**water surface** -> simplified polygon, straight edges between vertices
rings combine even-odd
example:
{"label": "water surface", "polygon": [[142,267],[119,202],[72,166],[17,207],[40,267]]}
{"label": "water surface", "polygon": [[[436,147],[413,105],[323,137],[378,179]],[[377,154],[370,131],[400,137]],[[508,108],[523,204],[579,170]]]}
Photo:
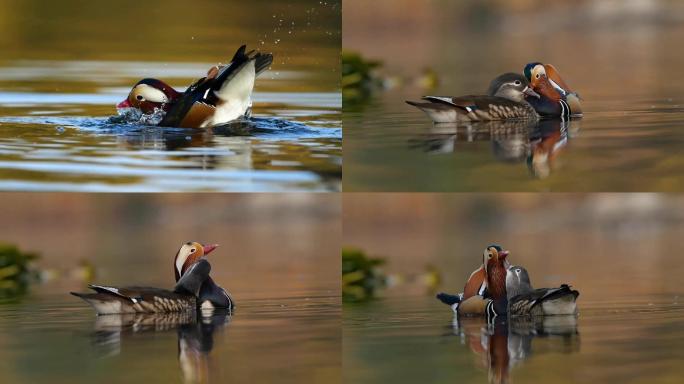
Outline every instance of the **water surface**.
{"label": "water surface", "polygon": [[16,383],[61,383],[118,382],[180,383],[246,381],[312,382],[321,381],[339,382],[339,296],[327,295],[322,292],[310,291],[284,296],[274,296],[268,299],[242,299],[233,314],[217,311],[211,315],[177,314],[155,315],[110,315],[96,316],[91,308],[76,298],[64,293],[35,294],[18,303],[2,305],[3,316],[0,320],[0,352],[4,381]]}
{"label": "water surface", "polygon": [[597,382],[643,383],[645,377],[652,383],[676,382],[684,373],[681,364],[684,333],[682,332],[684,308],[678,298],[670,296],[613,297],[610,301],[590,302],[579,298],[580,317],[556,316],[527,321],[498,320],[489,325],[483,318],[455,318],[449,308],[430,296],[387,293],[386,297],[367,303],[355,304],[345,303],[343,313],[344,335],[343,353],[345,381],[362,383],[399,382],[451,382],[474,383],[541,382],[568,383]]}

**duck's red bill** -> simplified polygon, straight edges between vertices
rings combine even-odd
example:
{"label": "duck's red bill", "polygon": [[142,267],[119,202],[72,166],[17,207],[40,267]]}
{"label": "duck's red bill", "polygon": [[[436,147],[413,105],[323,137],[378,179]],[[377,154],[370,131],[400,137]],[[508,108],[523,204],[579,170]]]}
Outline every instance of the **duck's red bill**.
{"label": "duck's red bill", "polygon": [[505,250],[499,253],[499,256],[503,258],[507,257],[509,255],[509,251]]}
{"label": "duck's red bill", "polygon": [[203,245],[204,253],[206,255],[213,251],[215,249],[220,245],[217,244],[211,244],[207,245]]}
{"label": "duck's red bill", "polygon": [[132,107],[128,99],[125,99],[125,100],[117,104],[117,109],[127,108],[131,108]]}

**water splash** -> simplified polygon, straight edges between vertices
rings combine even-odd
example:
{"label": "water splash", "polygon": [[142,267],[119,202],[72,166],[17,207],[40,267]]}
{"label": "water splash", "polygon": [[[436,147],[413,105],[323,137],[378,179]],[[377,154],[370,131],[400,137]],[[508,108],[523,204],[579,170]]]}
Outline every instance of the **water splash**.
{"label": "water splash", "polygon": [[155,108],[152,114],[143,114],[141,110],[137,108],[117,108],[117,116],[113,116],[108,119],[109,122],[114,123],[128,123],[146,125],[157,125],[161,122],[165,115],[165,112],[161,109]]}

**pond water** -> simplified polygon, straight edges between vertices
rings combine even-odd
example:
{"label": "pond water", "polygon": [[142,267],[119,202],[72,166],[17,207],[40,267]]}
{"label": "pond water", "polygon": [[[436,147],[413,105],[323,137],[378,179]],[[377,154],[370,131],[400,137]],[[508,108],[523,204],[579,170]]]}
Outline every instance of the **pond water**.
{"label": "pond water", "polygon": [[394,382],[429,382],[496,383],[519,382],[531,383],[642,382],[660,383],[677,382],[684,373],[681,361],[684,357],[683,306],[679,298],[671,296],[648,296],[614,297],[609,301],[586,301],[579,297],[580,315],[548,317],[531,322],[497,320],[492,326],[481,318],[455,318],[450,308],[430,296],[402,295],[389,292],[384,297],[370,302],[357,304],[345,303],[343,307],[343,340],[344,378],[346,382],[365,383]]}
{"label": "pond water", "polygon": [[683,165],[679,160],[684,138],[684,109],[676,102],[664,100],[637,100],[619,110],[587,111],[582,119],[563,121],[551,119],[532,124],[525,122],[498,122],[463,124],[432,124],[422,112],[403,103],[404,99],[416,98],[408,93],[381,94],[361,112],[345,112],[345,153],[348,170],[345,177],[345,189],[352,191],[471,191],[494,192],[517,191],[684,191]]}
{"label": "pond water", "polygon": [[[126,1],[95,6],[72,0],[53,5],[35,1],[22,2],[0,1],[0,9],[7,19],[2,25],[0,72],[0,190],[144,192],[191,191],[335,191],[341,189],[341,98],[339,92],[340,11],[338,2],[297,1],[283,4],[277,1],[264,1],[236,12],[221,2],[198,1],[190,11],[183,1],[137,3]],[[115,105],[125,98],[133,84],[143,77],[158,77],[181,91],[218,62],[227,62],[240,44],[274,54],[273,67],[256,80],[251,121],[210,130],[172,129],[117,123],[109,118],[116,115]]]}
{"label": "pond water", "polygon": [[[421,7],[401,7],[390,1],[378,1],[368,8],[365,2],[352,0],[344,3],[344,49],[360,52],[365,58],[384,62],[378,74],[384,78],[388,89],[373,91],[368,97],[344,101],[344,111],[346,175],[343,188],[350,191],[535,191],[684,191],[682,152],[684,135],[684,82],[666,75],[677,71],[684,59],[677,47],[684,34],[684,28],[676,21],[684,12],[680,3],[660,1],[617,3],[601,7],[606,2],[585,2],[569,8],[563,2],[480,2],[478,7],[466,2],[421,1]],[[542,127],[511,123],[490,123],[453,126],[434,125],[424,113],[404,102],[426,95],[452,95],[482,94],[495,76],[505,72],[521,72],[526,63],[534,61],[554,64],[571,87],[582,95],[584,116],[562,128],[557,121],[545,121]],[[431,87],[420,76],[429,67],[438,77],[437,84]],[[412,31],[398,40],[394,31],[404,28]],[[381,23],[372,16],[379,13],[386,15]]]}
{"label": "pond water", "polygon": [[96,316],[91,307],[66,293],[34,294],[17,303],[3,304],[0,322],[0,353],[3,382],[22,383],[43,383],[142,382],[155,383],[244,382],[288,382],[295,383],[319,381],[339,382],[340,359],[339,296],[327,294],[323,291],[311,291],[285,296],[276,296],[266,299],[242,299],[233,314],[218,312],[196,318],[192,315],[112,315]]}

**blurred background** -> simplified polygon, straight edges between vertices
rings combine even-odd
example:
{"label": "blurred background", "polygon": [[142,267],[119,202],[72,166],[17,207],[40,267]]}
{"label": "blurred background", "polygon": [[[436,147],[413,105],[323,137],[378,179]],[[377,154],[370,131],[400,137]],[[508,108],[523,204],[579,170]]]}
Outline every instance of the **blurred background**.
{"label": "blurred background", "polygon": [[[312,75],[316,81],[297,81],[293,78],[286,84],[296,90],[334,91],[339,83],[339,60],[340,22],[338,2],[329,2],[327,6],[308,0],[281,1],[255,0],[246,7],[218,0],[199,0],[188,6],[187,2],[177,0],[144,2],[124,0],[113,3],[85,2],[77,0],[64,0],[57,2],[2,0],[0,4],[0,47],[3,51],[2,64],[7,65],[21,59],[23,64],[30,64],[32,60],[42,60],[47,68],[3,70],[0,77],[4,88],[14,85],[26,89],[30,86],[47,91],[97,89],[99,84],[133,85],[114,77],[122,72],[138,79],[146,76],[164,78],[173,77],[171,85],[188,86],[184,81],[197,79],[196,73],[179,79],[179,72],[174,63],[205,63],[228,62],[240,44],[274,54],[273,70],[260,81],[260,91],[281,83],[267,81],[304,73]],[[58,73],[59,63],[74,60],[83,61],[83,70],[97,70],[87,78],[83,72]],[[100,61],[101,67],[88,67],[93,61]],[[145,62],[158,63],[157,67],[145,66]]]}
{"label": "blurred background", "polygon": [[334,229],[341,227],[338,222],[339,206],[334,196],[299,194],[168,194],[146,195],[131,194],[115,195],[79,194],[23,194],[5,193],[1,203],[3,215],[15,223],[2,234],[2,241],[39,254],[38,267],[59,273],[55,283],[64,284],[65,291],[83,288],[83,282],[60,281],[64,272],[85,262],[92,265],[98,283],[116,285],[146,285],[169,287],[174,284],[173,259],[180,246],[187,241],[221,244],[218,250],[211,254],[212,274],[219,281],[225,281],[233,294],[248,298],[268,298],[278,294],[297,294],[308,291],[339,289],[338,285],[329,282],[337,278],[339,266],[326,264],[338,251],[339,239]]}
{"label": "blurred background", "polygon": [[684,276],[684,264],[678,261],[679,235],[684,227],[684,198],[678,195],[656,194],[515,194],[454,195],[434,194],[396,194],[377,196],[371,194],[345,196],[344,245],[360,247],[369,254],[386,256],[388,269],[399,274],[416,274],[425,270],[426,265],[431,265],[441,271],[440,289],[460,291],[466,279],[481,263],[482,251],[490,244],[499,244],[511,252],[509,262],[527,267],[534,284],[541,287],[568,283],[580,287],[582,301],[605,300],[610,297],[657,294],[681,294],[678,276]]}
{"label": "blurred background", "polygon": [[[680,282],[684,272],[684,263],[680,261],[681,234],[684,229],[684,196],[664,194],[420,194],[348,194],[344,195],[344,245],[381,262],[372,268],[372,280],[364,283],[374,288],[366,297],[350,296],[345,288],[343,356],[346,380],[363,381],[412,380],[478,382],[506,382],[517,378],[525,382],[641,382],[647,377],[650,382],[669,382],[684,374],[678,362],[682,357],[683,291]],[[453,317],[451,309],[433,297],[439,291],[454,293],[462,292],[466,279],[481,263],[482,251],[492,242],[510,250],[509,262],[527,268],[534,288],[553,287],[567,282],[580,292],[578,300],[579,316],[572,325],[545,324],[524,331],[526,342],[516,350],[513,336],[520,336],[521,329],[506,325],[501,333],[476,318],[474,326]],[[488,345],[489,337],[508,337],[508,350],[496,350],[496,343]],[[505,375],[495,374],[502,357],[499,353],[505,354]]]}
{"label": "blurred background", "polygon": [[[339,199],[332,195],[300,194],[183,194],[144,195],[126,194],[3,194],[0,210],[9,223],[0,240],[0,271],[1,283],[0,358],[4,382],[140,382],[189,382],[262,381],[276,378],[288,382],[339,381],[340,319],[339,253],[341,228]],[[177,336],[173,318],[136,320],[137,326],[113,330],[117,315],[97,317],[87,304],[67,293],[86,290],[87,283],[117,286],[137,285],[170,288],[174,285],[173,260],[180,245],[188,241],[221,244],[209,257],[212,278],[231,293],[237,304],[236,313],[221,322],[212,338],[206,327],[188,343],[183,322]],[[187,370],[185,361],[177,357],[179,345],[201,345],[196,357],[187,361],[200,361],[202,369]],[[37,258],[27,263],[11,261],[10,245]],[[7,274],[27,265],[27,273]],[[150,330],[144,325],[155,320],[157,325]],[[101,319],[112,319],[103,326]]]}
{"label": "blurred background", "polygon": [[588,100],[608,97],[657,96],[681,91],[682,84],[672,81],[671,72],[684,64],[684,56],[679,51],[671,49],[684,32],[684,3],[672,0],[582,0],[571,2],[551,0],[498,0],[446,2],[437,0],[379,0],[370,4],[357,0],[343,2],[343,48],[356,50],[371,59],[380,59],[388,72],[406,76],[414,76],[426,67],[434,69],[440,77],[440,89],[458,89],[486,90],[488,84],[497,74],[509,71],[521,72],[526,63],[535,61],[554,63],[571,85]]}
{"label": "blurred background", "polygon": [[[557,191],[561,192],[624,191],[684,191],[680,150],[684,137],[680,126],[684,112],[684,83],[674,76],[684,64],[679,42],[684,38],[684,2],[665,0],[604,0],[556,1],[530,0],[496,1],[382,0],[370,2],[350,0],[343,3],[343,48],[347,53],[344,67],[345,189],[357,191],[435,191]],[[573,127],[559,127],[563,136],[557,147],[564,149],[547,160],[551,172],[528,169],[529,160],[539,138],[522,127],[460,124],[456,129],[438,130],[420,110],[405,104],[404,100],[415,100],[424,95],[464,95],[484,93],[493,77],[505,72],[522,72],[525,65],[535,61],[554,64],[570,87],[581,95],[584,118],[573,121]]]}

